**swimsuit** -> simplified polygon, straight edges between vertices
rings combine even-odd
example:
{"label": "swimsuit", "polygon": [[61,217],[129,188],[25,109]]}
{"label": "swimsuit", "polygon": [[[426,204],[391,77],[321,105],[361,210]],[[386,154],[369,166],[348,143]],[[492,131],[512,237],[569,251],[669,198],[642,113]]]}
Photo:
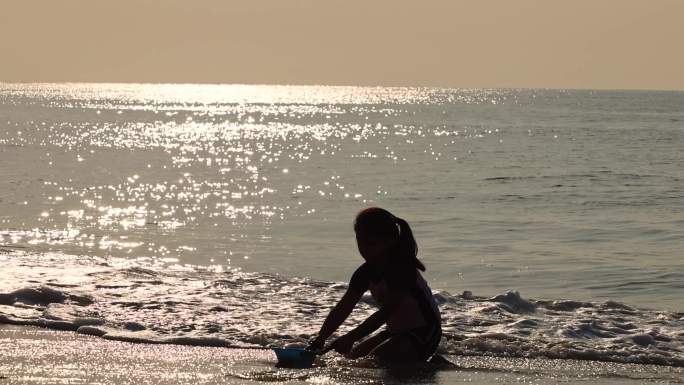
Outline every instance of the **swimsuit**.
{"label": "swimsuit", "polygon": [[426,360],[434,354],[441,338],[441,319],[439,310],[429,287],[419,271],[415,268],[391,271],[385,274],[380,274],[371,264],[365,263],[354,272],[350,282],[350,288],[362,292],[370,290],[373,297],[378,304],[382,305],[389,290],[397,290],[407,292],[401,299],[396,310],[388,316],[387,329],[380,333],[388,337],[404,335],[409,337],[422,358]]}

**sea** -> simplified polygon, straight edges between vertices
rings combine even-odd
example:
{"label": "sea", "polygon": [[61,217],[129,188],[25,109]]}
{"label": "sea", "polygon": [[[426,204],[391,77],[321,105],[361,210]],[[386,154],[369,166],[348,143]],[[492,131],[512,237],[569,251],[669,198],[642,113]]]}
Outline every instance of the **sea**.
{"label": "sea", "polygon": [[[350,275],[362,262],[355,244],[353,221],[357,212],[369,206],[380,206],[407,220],[416,236],[427,279],[442,312],[444,335],[438,351],[448,355],[574,359],[684,367],[684,92],[529,89],[442,89],[438,88],[152,84],[0,84],[0,323],[48,327],[124,341],[235,347],[302,346],[315,335],[328,311],[345,292]],[[343,333],[374,311],[376,305],[367,294],[341,329]]]}

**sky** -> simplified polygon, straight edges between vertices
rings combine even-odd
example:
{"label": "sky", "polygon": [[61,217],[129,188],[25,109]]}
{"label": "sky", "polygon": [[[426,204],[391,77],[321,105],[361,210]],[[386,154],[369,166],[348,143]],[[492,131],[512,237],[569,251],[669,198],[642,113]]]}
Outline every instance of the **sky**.
{"label": "sky", "polygon": [[0,7],[0,82],[106,82],[205,83],[423,86],[467,88],[559,88],[684,90],[684,0],[236,0],[2,0]]}

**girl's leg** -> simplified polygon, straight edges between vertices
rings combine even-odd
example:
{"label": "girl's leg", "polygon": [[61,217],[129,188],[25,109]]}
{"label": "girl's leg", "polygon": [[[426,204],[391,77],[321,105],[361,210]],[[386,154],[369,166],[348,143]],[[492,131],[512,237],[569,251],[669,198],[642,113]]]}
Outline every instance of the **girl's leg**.
{"label": "girl's leg", "polygon": [[389,333],[385,331],[381,331],[381,332],[362,341],[354,346],[352,350],[347,354],[347,357],[352,359],[364,357],[367,355],[377,347],[391,337]]}
{"label": "girl's leg", "polygon": [[373,350],[370,353],[383,363],[397,363],[418,362],[423,361],[423,354],[418,347],[412,337],[399,334],[401,335],[395,335],[379,345]]}

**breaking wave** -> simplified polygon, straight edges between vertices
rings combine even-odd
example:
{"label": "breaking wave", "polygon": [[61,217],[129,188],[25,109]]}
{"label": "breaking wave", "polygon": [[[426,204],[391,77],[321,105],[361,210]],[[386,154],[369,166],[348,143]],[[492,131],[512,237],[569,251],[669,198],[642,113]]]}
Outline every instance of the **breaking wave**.
{"label": "breaking wave", "polygon": [[[231,347],[265,347],[303,345],[316,333],[324,317],[346,289],[345,284],[211,267],[173,264],[150,260],[133,260],[48,254],[0,253],[2,291],[0,295],[0,323],[37,326],[78,332],[108,339],[144,343],[163,343]],[[684,313],[635,308],[619,302],[586,302],[560,299],[552,300],[530,299],[512,291],[488,298],[475,295],[468,291],[457,295],[435,290],[434,295],[442,311],[444,334],[439,352],[471,356],[540,357],[664,365],[684,367]],[[374,305],[371,296],[365,296],[341,331],[359,322],[373,311]]]}

